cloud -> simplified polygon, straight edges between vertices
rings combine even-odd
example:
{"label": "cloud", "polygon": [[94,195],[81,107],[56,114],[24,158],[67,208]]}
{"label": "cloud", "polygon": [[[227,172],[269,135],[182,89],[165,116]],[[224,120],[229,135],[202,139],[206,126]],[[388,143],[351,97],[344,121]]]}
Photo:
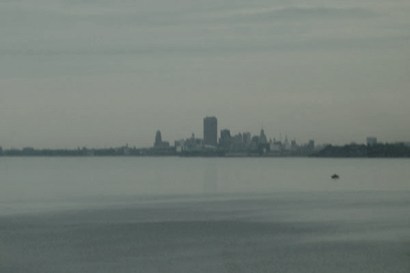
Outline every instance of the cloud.
{"label": "cloud", "polygon": [[[176,99],[174,107],[163,105],[163,112],[185,112],[201,116],[197,106],[222,112],[231,111],[233,116],[243,116],[243,109],[258,109],[263,106],[265,112],[250,110],[249,120],[258,116],[276,116],[287,105],[286,112],[299,111],[295,102],[274,103],[277,94],[301,91],[300,101],[310,100],[312,90],[332,98],[336,94],[362,94],[366,98],[373,91],[382,92],[395,90],[408,97],[408,77],[410,22],[408,18],[409,1],[378,1],[330,0],[325,2],[318,0],[281,1],[277,0],[120,0],[116,1],[102,0],[0,0],[0,86],[3,94],[15,96],[17,101],[36,86],[38,90],[61,93],[76,89],[95,95],[104,102],[111,103],[120,91],[131,98],[151,98],[152,105],[147,104],[147,108],[157,107],[158,93],[165,93]],[[70,108],[68,101],[48,96],[50,103]],[[124,107],[123,101],[109,104],[120,112]],[[128,109],[133,109],[140,115],[145,113],[130,104]],[[33,80],[47,78],[50,85]],[[104,96],[97,96],[102,89],[108,90]],[[141,96],[135,94],[136,90],[145,90]],[[15,79],[11,84],[5,84],[6,79]],[[160,121],[153,119],[152,123],[161,126]],[[11,130],[11,125],[1,131]],[[14,123],[11,117],[7,124]],[[13,104],[9,116],[13,115]],[[267,97],[268,92],[276,94]],[[404,117],[408,111],[399,114]],[[316,92],[311,99],[318,97]],[[249,123],[245,119],[241,124]]]}
{"label": "cloud", "polygon": [[369,8],[353,7],[348,8],[336,7],[314,6],[290,6],[285,7],[281,6],[272,6],[270,7],[262,7],[239,9],[233,9],[222,12],[216,12],[210,15],[213,19],[227,21],[264,21],[303,20],[319,20],[324,19],[329,20],[352,19],[359,19],[372,18],[380,15],[379,13]]}

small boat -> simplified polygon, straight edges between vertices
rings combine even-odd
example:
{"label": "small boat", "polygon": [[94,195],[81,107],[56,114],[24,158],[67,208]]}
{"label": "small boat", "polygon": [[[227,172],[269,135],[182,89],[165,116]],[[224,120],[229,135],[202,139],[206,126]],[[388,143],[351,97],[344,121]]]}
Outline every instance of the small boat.
{"label": "small boat", "polygon": [[335,180],[338,179],[339,179],[339,175],[338,174],[334,174],[330,177]]}

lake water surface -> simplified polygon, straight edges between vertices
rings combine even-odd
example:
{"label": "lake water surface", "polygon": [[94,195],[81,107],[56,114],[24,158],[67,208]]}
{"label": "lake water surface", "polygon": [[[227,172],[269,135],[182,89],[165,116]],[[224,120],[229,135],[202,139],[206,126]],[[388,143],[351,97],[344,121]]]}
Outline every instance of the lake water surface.
{"label": "lake water surface", "polygon": [[[147,158],[121,157],[117,158],[0,158],[0,272],[406,272],[410,272],[410,159],[327,159],[305,158]],[[341,176],[336,182],[329,177],[336,172]]]}

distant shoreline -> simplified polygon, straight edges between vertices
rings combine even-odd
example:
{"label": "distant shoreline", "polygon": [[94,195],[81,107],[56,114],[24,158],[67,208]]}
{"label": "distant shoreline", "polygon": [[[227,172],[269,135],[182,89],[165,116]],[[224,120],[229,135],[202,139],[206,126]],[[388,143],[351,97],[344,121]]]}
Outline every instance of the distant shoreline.
{"label": "distant shoreline", "polygon": [[212,149],[205,148],[200,150],[177,151],[175,147],[171,147],[162,149],[154,148],[138,148],[125,146],[116,148],[93,149],[84,147],[75,149],[37,149],[33,148],[11,149],[0,149],[0,157],[200,157],[237,158],[247,157],[252,158],[277,158],[298,157],[309,158],[307,157],[320,158],[410,158],[410,145],[403,143],[383,143],[371,145],[357,144],[352,144],[341,146],[328,145],[320,149],[307,152],[301,152],[297,150],[278,150],[260,149],[244,151],[228,151],[215,147]]}
{"label": "distant shoreline", "polygon": [[410,156],[316,156],[318,155],[310,156],[286,156],[264,155],[230,156],[201,156],[197,155],[193,156],[181,155],[96,155],[91,156],[85,155],[0,155],[0,158],[224,158],[228,159],[235,158],[299,158],[322,159],[326,158],[331,159],[378,159],[382,158],[401,159],[410,159]]}

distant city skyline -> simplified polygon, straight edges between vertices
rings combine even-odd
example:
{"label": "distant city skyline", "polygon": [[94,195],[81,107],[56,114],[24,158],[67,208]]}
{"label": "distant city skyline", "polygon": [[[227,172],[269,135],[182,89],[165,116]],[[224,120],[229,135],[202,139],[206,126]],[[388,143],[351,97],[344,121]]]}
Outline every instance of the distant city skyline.
{"label": "distant city skyline", "polygon": [[173,144],[163,139],[161,131],[157,129],[152,145],[138,148],[128,144],[103,148],[82,146],[72,149],[60,148],[56,149],[31,147],[4,149],[0,146],[0,156],[10,157],[17,156],[45,156],[49,157],[58,156],[70,157],[97,156],[163,156],[200,157],[336,157],[353,158],[367,157],[378,158],[387,157],[398,158],[410,156],[410,142],[397,142],[393,143],[379,142],[377,137],[371,136],[367,137],[365,143],[351,143],[347,145],[336,145],[332,143],[316,145],[314,138],[302,143],[286,135],[284,139],[267,136],[262,126],[259,134],[248,132],[231,133],[229,128],[220,129],[218,138],[218,119],[213,116],[208,116],[203,119],[203,138],[198,137],[193,133],[185,138],[174,140]]}
{"label": "distant city skyline", "polygon": [[[258,131],[239,130],[237,131],[231,130],[229,126],[223,127],[219,127],[219,121],[217,117],[208,115],[202,119],[202,127],[200,132],[189,131],[192,133],[174,139],[167,137],[163,138],[163,134],[161,128],[157,129],[151,137],[151,141],[144,146],[139,146],[132,143],[134,142],[116,143],[110,146],[81,145],[70,147],[61,146],[57,147],[48,146],[42,147],[25,144],[21,146],[14,146],[8,147],[0,143],[0,147],[6,149],[15,148],[19,149],[24,148],[59,149],[86,148],[103,148],[124,147],[126,146],[140,148],[164,148],[173,147],[174,144],[182,140],[193,138],[201,140],[202,145],[217,146],[223,145],[223,143],[230,139],[243,134],[243,137],[247,137],[250,141],[251,137],[259,135],[264,138],[263,143],[272,143],[276,141],[283,143],[289,143],[293,142],[298,144],[312,142],[312,140],[315,144],[316,138],[303,139],[295,137],[291,135],[279,133],[278,135],[265,134],[265,128],[262,124]],[[352,140],[345,143],[329,142],[316,142],[319,145],[340,145],[357,143],[360,144],[373,144],[381,141],[381,143],[389,141],[381,140],[377,136],[367,136],[359,141],[354,141]],[[400,141],[394,141],[392,142],[410,143],[408,140],[402,140]],[[196,125],[191,127],[197,127],[197,123]]]}
{"label": "distant city skyline", "polygon": [[167,0],[147,1],[85,1],[21,0],[0,2],[0,145],[5,148],[30,146],[43,148],[109,147],[127,144],[138,147],[152,146],[156,131],[160,129],[164,140],[180,139],[192,134],[202,135],[202,118],[208,116],[217,116],[219,128],[229,128],[233,133],[246,131],[257,133],[263,127],[267,136],[276,137],[288,135],[300,142],[315,139],[317,143],[365,143],[367,136],[376,136],[381,142],[409,141],[410,93],[410,1],[300,0],[291,1],[271,0],[210,0],[205,2],[191,0],[171,1]]}

